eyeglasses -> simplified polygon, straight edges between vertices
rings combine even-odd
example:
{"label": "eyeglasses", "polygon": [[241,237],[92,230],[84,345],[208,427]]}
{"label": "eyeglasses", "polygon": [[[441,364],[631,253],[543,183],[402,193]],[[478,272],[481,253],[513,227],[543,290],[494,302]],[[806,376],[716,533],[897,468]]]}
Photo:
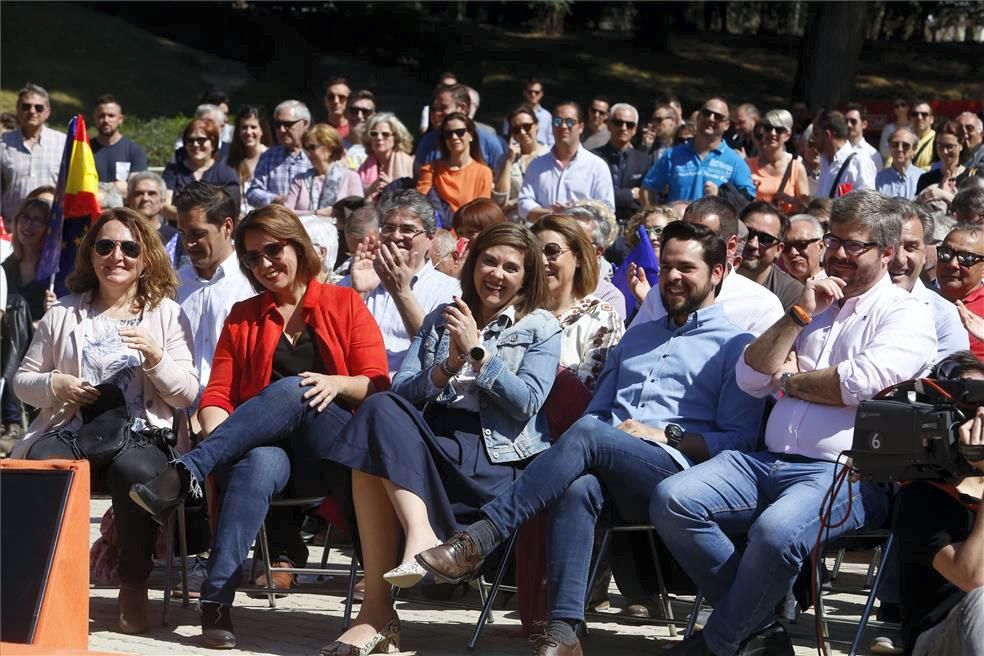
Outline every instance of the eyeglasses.
{"label": "eyeglasses", "polygon": [[558,128],[565,126],[569,129],[571,129],[580,122],[577,119],[569,117],[566,118],[556,117],[552,120],[553,127]]}
{"label": "eyeglasses", "polygon": [[699,112],[700,116],[706,119],[711,118],[717,123],[722,122],[728,119],[727,115],[714,111],[704,106]]}
{"label": "eyeglasses", "polygon": [[906,142],[900,141],[890,141],[889,144],[890,148],[895,149],[899,149],[904,152],[908,152],[912,148],[912,144]]}
{"label": "eyeglasses", "polygon": [[389,139],[393,134],[392,132],[376,131],[370,131],[369,134],[371,138],[378,138]]}
{"label": "eyeglasses", "polygon": [[856,257],[861,255],[872,248],[879,245],[875,242],[866,242],[858,240],[842,240],[830,234],[823,236],[823,242],[826,248],[835,252],[843,246],[845,252],[850,256]]}
{"label": "eyeglasses", "polygon": [[32,224],[36,226],[45,226],[48,222],[48,218],[45,216],[24,214],[16,218],[17,223],[22,224]]}
{"label": "eyeglasses", "polygon": [[347,109],[347,112],[351,115],[363,115],[367,117],[372,115],[374,113],[374,109],[365,107],[352,106]]}
{"label": "eyeglasses", "polygon": [[25,103],[21,103],[20,107],[23,112],[29,112],[33,110],[36,113],[43,113],[46,107],[44,104]]}
{"label": "eyeglasses", "polygon": [[971,123],[961,124],[960,123],[959,128],[964,132],[970,134],[977,132],[977,126]]}
{"label": "eyeglasses", "polygon": [[384,224],[379,227],[379,234],[384,237],[390,237],[398,233],[400,238],[408,238],[413,239],[427,230],[419,229],[412,225],[402,225]]}
{"label": "eyeglasses", "polygon": [[926,112],[910,111],[909,114],[910,117],[923,118],[929,117],[931,114],[931,112]]}
{"label": "eyeglasses", "polygon": [[746,243],[750,242],[754,238],[758,239],[758,244],[763,248],[767,249],[782,241],[779,238],[768,233],[746,226],[748,230],[748,235]]}
{"label": "eyeglasses", "polygon": [[274,128],[279,129],[288,130],[294,127],[293,126],[305,119],[297,119],[292,121],[274,120]]}
{"label": "eyeglasses", "polygon": [[330,101],[340,102],[344,102],[348,100],[348,95],[331,93],[326,94],[326,96]]}
{"label": "eyeglasses", "polygon": [[822,238],[816,238],[812,239],[808,239],[784,242],[786,249],[790,251],[795,250],[801,252],[805,251],[810,246],[815,243],[820,242]]}
{"label": "eyeglasses", "polygon": [[663,230],[663,226],[652,226],[646,228],[646,231],[651,238],[656,238],[656,239],[660,238]]}
{"label": "eyeglasses", "polygon": [[559,244],[551,242],[543,246],[542,251],[548,261],[553,262],[557,260],[562,254],[571,250],[568,248],[562,248]]}
{"label": "eyeglasses", "polygon": [[282,259],[286,243],[281,241],[267,243],[260,251],[246,251],[241,258],[242,263],[249,269],[254,269],[259,266],[264,258],[273,263],[278,262]]}
{"label": "eyeglasses", "polygon": [[443,131],[443,135],[445,140],[449,139],[453,136],[462,139],[469,131],[465,128],[459,128],[455,129],[447,129]]}
{"label": "eyeglasses", "polygon": [[769,133],[773,133],[780,135],[787,133],[789,130],[783,126],[776,126],[769,124],[762,124],[757,127],[757,130],[762,134]]}
{"label": "eyeglasses", "polygon": [[949,152],[960,147],[960,143],[946,143],[937,141],[937,147],[945,152]]}
{"label": "eyeglasses", "polygon": [[952,259],[956,258],[959,265],[964,268],[969,268],[981,262],[984,262],[984,255],[966,251],[958,251],[946,246],[937,246],[937,257],[940,262],[949,263]]}
{"label": "eyeglasses", "polygon": [[118,245],[123,256],[133,259],[139,257],[141,252],[141,246],[138,242],[129,240],[124,241],[105,239],[100,239],[94,243],[94,250],[101,258],[110,255]]}
{"label": "eyeglasses", "polygon": [[206,137],[189,137],[184,140],[185,145],[194,145],[200,147],[204,146],[207,142],[211,141]]}
{"label": "eyeglasses", "polygon": [[531,122],[512,126],[510,130],[511,134],[516,135],[522,133],[529,134],[532,130],[535,124]]}
{"label": "eyeglasses", "polygon": [[618,128],[625,128],[630,130],[635,129],[638,123],[631,121],[626,121],[619,119],[611,119],[612,125]]}

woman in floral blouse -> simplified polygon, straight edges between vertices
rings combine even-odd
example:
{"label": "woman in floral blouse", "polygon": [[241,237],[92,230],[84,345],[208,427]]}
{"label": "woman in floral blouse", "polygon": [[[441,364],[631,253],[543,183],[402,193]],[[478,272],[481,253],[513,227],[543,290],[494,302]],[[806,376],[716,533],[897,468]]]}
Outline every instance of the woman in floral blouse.
{"label": "woman in floral blouse", "polygon": [[541,244],[552,303],[549,308],[560,322],[562,332],[560,366],[572,370],[592,392],[609,353],[624,334],[624,323],[610,304],[593,295],[598,282],[599,270],[592,243],[576,221],[566,216],[551,215],[543,218],[532,227]]}

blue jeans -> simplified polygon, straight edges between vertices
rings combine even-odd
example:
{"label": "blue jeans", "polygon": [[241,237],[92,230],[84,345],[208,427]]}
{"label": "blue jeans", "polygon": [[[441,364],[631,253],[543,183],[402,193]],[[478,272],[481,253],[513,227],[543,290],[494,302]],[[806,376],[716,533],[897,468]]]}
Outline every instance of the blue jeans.
{"label": "blue jeans", "polygon": [[[670,551],[715,607],[702,633],[709,648],[719,656],[732,656],[743,640],[770,622],[775,607],[792,585],[804,560],[808,558],[818,536],[820,505],[833,480],[834,463],[802,459],[793,463],[768,452],[749,454],[726,450],[708,461],[661,483],[652,498],[650,518]],[[887,494],[872,484],[854,484],[849,488],[845,481],[835,501],[829,523],[838,524],[850,513],[840,526],[829,531],[831,539],[861,526],[881,524],[888,510]],[[730,536],[747,535],[747,544],[743,553],[737,550]]]}
{"label": "blue jeans", "polygon": [[607,493],[622,520],[646,522],[650,495],[660,481],[680,471],[679,465],[659,446],[629,435],[592,416],[584,416],[569,429],[556,444],[536,457],[515,483],[482,508],[482,512],[496,527],[501,536],[508,536],[543,509],[551,508],[548,538],[548,606],[551,619],[583,619],[595,527]]}

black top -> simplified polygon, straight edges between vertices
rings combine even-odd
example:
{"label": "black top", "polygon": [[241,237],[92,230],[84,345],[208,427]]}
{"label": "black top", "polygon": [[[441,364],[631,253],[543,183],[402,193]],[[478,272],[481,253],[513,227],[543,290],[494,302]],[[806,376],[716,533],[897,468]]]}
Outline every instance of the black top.
{"label": "black top", "polygon": [[[122,137],[117,143],[109,146],[104,146],[96,139],[91,140],[91,146],[100,182],[126,181],[130,173],[145,171],[148,166],[147,156],[140,146],[126,137]],[[123,164],[117,168],[117,163]]]}
{"label": "black top", "polygon": [[590,152],[602,158],[608,165],[612,175],[615,203],[616,217],[619,221],[626,222],[640,207],[639,202],[632,197],[632,189],[640,187],[644,177],[653,163],[653,155],[647,152],[629,147],[624,150],[619,151],[609,143]]}
{"label": "black top", "polygon": [[330,373],[319,353],[312,328],[308,325],[292,346],[286,336],[281,334],[274,353],[270,383],[287,377],[294,376],[306,371],[325,374]]}
{"label": "black top", "polygon": [[972,530],[975,515],[965,504],[971,498],[962,495],[963,503],[931,484],[920,481],[905,486],[895,498],[893,526],[899,557],[903,636],[908,649],[912,649],[919,634],[944,620],[951,609],[957,605],[965,593],[946,579],[933,568],[932,562],[937,553],[946,546],[965,541]]}
{"label": "black top", "polygon": [[[935,184],[939,184],[942,179],[942,169],[934,169],[921,175],[917,181],[916,193],[918,194],[928,187]],[[966,170],[955,178],[955,182],[959,185],[968,175],[969,170]]]}
{"label": "black top", "polygon": [[3,261],[2,266],[7,278],[8,291],[21,295],[27,303],[30,311],[32,321],[39,321],[45,313],[44,302],[48,281],[35,279],[26,281],[21,280],[18,260],[12,254]]}
{"label": "black top", "polygon": [[[233,198],[237,206],[241,203],[240,181],[237,173],[223,161],[216,160],[211,167],[202,174],[200,181],[225,188]],[[185,165],[185,158],[182,156],[167,164],[162,176],[167,186],[175,196],[186,186],[195,181],[194,173]]]}

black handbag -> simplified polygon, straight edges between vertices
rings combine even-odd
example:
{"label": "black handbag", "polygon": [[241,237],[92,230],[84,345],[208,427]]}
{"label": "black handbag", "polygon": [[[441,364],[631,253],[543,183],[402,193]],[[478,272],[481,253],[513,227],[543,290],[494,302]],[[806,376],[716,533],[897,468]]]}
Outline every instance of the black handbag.
{"label": "black handbag", "polygon": [[83,426],[76,432],[76,442],[81,453],[93,467],[100,467],[109,464],[132,443],[135,437],[132,428],[132,420],[122,390],[114,384],[104,383],[95,387],[100,393],[98,399],[92,404],[82,408]]}

